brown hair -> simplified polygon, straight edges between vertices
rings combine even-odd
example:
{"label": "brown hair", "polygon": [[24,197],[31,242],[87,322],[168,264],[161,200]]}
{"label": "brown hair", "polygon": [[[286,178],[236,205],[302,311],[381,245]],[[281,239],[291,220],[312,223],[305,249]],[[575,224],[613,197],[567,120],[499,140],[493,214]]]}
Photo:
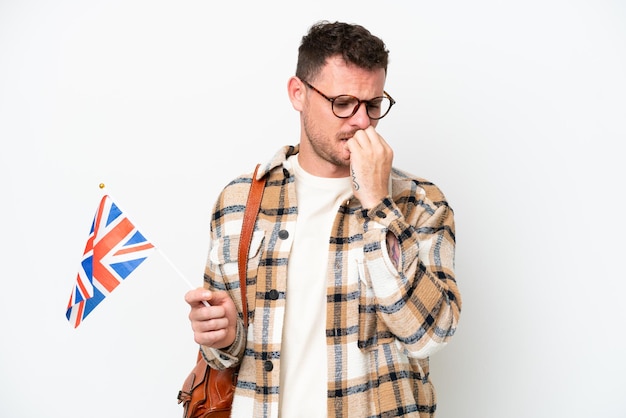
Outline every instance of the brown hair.
{"label": "brown hair", "polygon": [[327,59],[333,56],[340,55],[347,63],[364,69],[371,70],[382,68],[387,72],[388,58],[389,52],[381,39],[373,35],[365,28],[359,25],[340,22],[331,23],[327,21],[320,21],[312,26],[302,40],[299,49],[296,76],[303,80],[312,80],[326,63]]}

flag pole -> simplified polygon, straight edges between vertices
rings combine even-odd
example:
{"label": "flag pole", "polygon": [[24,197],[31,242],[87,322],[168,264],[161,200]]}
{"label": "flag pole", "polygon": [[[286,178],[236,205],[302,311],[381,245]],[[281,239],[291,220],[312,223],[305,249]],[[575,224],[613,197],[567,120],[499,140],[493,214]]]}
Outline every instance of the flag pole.
{"label": "flag pole", "polygon": [[[185,281],[190,289],[190,290],[194,290],[195,288],[189,280],[184,275],[173,263],[158,246],[154,245],[157,251],[179,276],[179,277]],[[210,306],[207,301],[203,300],[202,299],[202,303],[207,307],[211,307]]]}
{"label": "flag pole", "polygon": [[[153,244],[155,249],[161,256],[187,285],[191,291],[196,288],[191,282],[175,265],[165,254],[160,248],[159,246]],[[99,188],[103,190],[106,187],[104,183],[100,183]],[[209,303],[203,300],[202,302],[206,307],[210,307]],[[137,224],[136,223],[133,219],[133,223]],[[152,242],[152,240],[149,241]],[[123,211],[126,212],[128,211]]]}

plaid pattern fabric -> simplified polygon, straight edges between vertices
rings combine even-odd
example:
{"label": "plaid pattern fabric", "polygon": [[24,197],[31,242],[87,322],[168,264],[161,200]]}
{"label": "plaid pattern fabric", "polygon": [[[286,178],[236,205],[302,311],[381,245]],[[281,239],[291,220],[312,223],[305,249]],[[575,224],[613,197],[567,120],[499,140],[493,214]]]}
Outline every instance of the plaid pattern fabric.
{"label": "plaid pattern fabric", "polygon": [[[456,331],[462,301],[454,278],[454,258],[455,242],[453,213],[440,190],[431,183],[394,169],[392,173],[391,195],[374,208],[365,212],[356,198],[346,201],[338,211],[329,241],[329,258],[327,268],[327,299],[326,330],[328,369],[328,392],[327,405],[329,417],[434,417],[437,399],[429,378],[428,357],[446,344]],[[236,341],[226,350],[202,350],[212,367],[223,368],[242,362],[232,416],[277,417],[280,391],[280,354],[286,291],[287,264],[297,218],[293,172],[288,164],[283,165],[287,157],[298,152],[298,147],[288,146],[280,150],[258,175],[269,175],[248,260],[247,293],[250,325],[246,335],[240,320]],[[251,182],[250,175],[243,175],[227,185],[217,200],[211,223],[211,242],[205,274],[205,287],[229,291],[241,313],[237,265],[237,249],[245,203]],[[394,267],[387,253],[386,236],[388,230],[397,237],[402,251],[398,268]]]}

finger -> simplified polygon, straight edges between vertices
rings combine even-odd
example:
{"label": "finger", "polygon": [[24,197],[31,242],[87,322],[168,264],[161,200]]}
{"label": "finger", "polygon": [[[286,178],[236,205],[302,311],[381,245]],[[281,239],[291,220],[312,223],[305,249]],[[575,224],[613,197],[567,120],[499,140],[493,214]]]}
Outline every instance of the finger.
{"label": "finger", "polygon": [[367,136],[371,138],[375,138],[380,137],[380,136],[373,126],[370,126],[364,130],[364,132]]}
{"label": "finger", "polygon": [[369,141],[372,146],[381,150],[389,148],[389,146],[382,136],[372,127],[370,125],[364,132],[367,137],[368,137]]}
{"label": "finger", "polygon": [[386,141],[383,136],[378,133],[374,128],[370,126],[365,131],[370,139],[372,147],[376,154],[380,155],[384,155],[387,157],[392,157],[393,151],[390,145]]}
{"label": "finger", "polygon": [[[383,152],[386,152],[389,147],[382,137],[377,132],[374,128],[370,126],[364,130],[357,131],[353,137],[354,141],[352,143],[353,151],[356,152],[366,153],[370,155],[376,155]],[[351,141],[348,141],[349,146]]]}
{"label": "finger", "polygon": [[202,333],[215,331],[227,328],[229,324],[228,318],[223,317],[219,317],[221,318],[216,318],[203,321],[198,321],[192,322],[192,328],[194,332]]}
{"label": "finger", "polygon": [[226,311],[223,306],[215,305],[204,306],[203,304],[196,304],[191,310],[189,315],[189,319],[193,321],[205,321],[218,318],[222,318],[226,316]]}
{"label": "finger", "polygon": [[362,149],[366,148],[369,146],[370,140],[367,133],[363,130],[358,130],[348,142],[348,143],[352,142],[353,146],[358,147]]}
{"label": "finger", "polygon": [[208,301],[211,297],[211,292],[206,289],[201,287],[188,291],[185,295],[185,301],[190,305],[195,305],[204,301]]}
{"label": "finger", "polygon": [[219,342],[224,340],[227,336],[228,331],[225,329],[220,329],[215,331],[205,332],[194,332],[194,339],[196,343],[208,347],[212,347],[219,343]]}
{"label": "finger", "polygon": [[210,297],[206,300],[212,305],[222,305],[228,302],[232,299],[228,293],[229,292],[221,291],[212,291],[214,292],[210,292]]}
{"label": "finger", "polygon": [[195,303],[192,307],[188,315],[189,320],[192,322],[192,328],[194,322],[199,321],[205,321],[211,318],[208,310],[210,308],[198,303]]}
{"label": "finger", "polygon": [[355,138],[356,134],[352,138],[348,139],[346,143],[346,147],[351,154],[355,153],[360,149],[360,145],[358,143],[358,139]]}

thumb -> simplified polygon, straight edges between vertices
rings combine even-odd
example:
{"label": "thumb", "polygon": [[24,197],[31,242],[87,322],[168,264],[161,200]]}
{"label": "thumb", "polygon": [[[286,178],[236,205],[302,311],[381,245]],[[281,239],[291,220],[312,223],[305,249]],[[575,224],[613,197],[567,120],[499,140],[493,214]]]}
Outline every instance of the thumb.
{"label": "thumb", "polygon": [[225,291],[212,291],[209,298],[208,297],[208,302],[212,305],[221,305],[225,303],[226,302],[230,301],[230,297],[228,293]]}

